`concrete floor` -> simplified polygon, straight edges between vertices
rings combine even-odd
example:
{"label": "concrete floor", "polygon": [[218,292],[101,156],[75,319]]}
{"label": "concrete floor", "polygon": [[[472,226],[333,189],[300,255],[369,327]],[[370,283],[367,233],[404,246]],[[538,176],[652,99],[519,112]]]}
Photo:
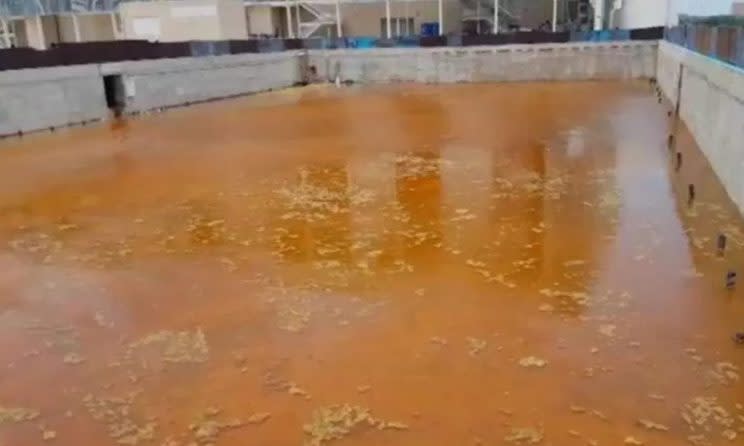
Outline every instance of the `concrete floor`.
{"label": "concrete floor", "polygon": [[[679,137],[683,163],[677,173],[666,148],[669,119],[647,83],[582,82],[576,83],[379,87],[359,89],[305,88],[194,107],[124,122],[0,142],[0,443],[7,445],[151,444],[156,445],[496,445],[500,444],[609,445],[736,444],[744,433],[743,351],[729,337],[744,328],[742,292],[725,290],[724,275],[744,264],[744,224],[685,130]],[[720,231],[728,235],[726,255],[718,257],[714,244]],[[695,182],[697,199],[688,206],[687,186]]]}

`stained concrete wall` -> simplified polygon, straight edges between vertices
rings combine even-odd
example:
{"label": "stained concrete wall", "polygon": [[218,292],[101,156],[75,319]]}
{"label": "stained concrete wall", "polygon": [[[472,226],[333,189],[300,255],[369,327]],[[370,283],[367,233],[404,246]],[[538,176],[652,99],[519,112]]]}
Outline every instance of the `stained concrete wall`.
{"label": "stained concrete wall", "polygon": [[186,58],[145,61],[138,61],[103,64],[101,68],[101,75],[117,74],[122,76],[127,98],[126,112],[140,112],[153,109],[169,107],[292,86],[302,81],[301,58],[300,52],[281,52],[283,53],[234,55],[199,58]]}
{"label": "stained concrete wall", "polygon": [[95,120],[106,119],[110,114],[106,104],[103,82],[104,75],[121,75],[127,94],[126,112],[138,112],[263,91],[288,87],[302,81],[301,55],[298,51],[270,54],[231,55],[207,58],[188,58],[125,62],[78,66],[8,71],[0,72],[0,136],[4,136]]}
{"label": "stained concrete wall", "polygon": [[498,47],[384,49],[366,50],[319,50],[139,61],[0,72],[0,136],[93,120],[104,119],[109,115],[105,101],[103,75],[121,75],[126,97],[126,112],[134,113],[292,86],[305,80],[308,65],[315,65],[320,80],[333,80],[338,72],[341,79],[363,83],[407,81],[416,82],[468,82],[501,81],[613,79],[651,77],[656,73],[656,42],[631,42],[606,44],[573,44],[517,45]]}
{"label": "stained concrete wall", "polygon": [[102,119],[108,115],[102,82],[97,65],[83,65],[78,66],[31,69],[0,72],[0,136],[8,135]]}
{"label": "stained concrete wall", "polygon": [[[692,134],[731,198],[744,214],[744,145],[744,127],[741,122],[744,111],[744,71],[735,67],[704,56],[668,42],[659,43],[657,80],[661,89],[674,105],[680,102],[680,116]],[[677,92],[681,73],[681,91]]]}
{"label": "stained concrete wall", "polygon": [[309,64],[315,67],[321,79],[334,80],[338,75],[341,81],[350,81],[363,83],[394,82],[424,82],[431,83],[554,80],[620,79],[649,78],[656,74],[656,42],[618,42],[612,43],[545,44],[537,45],[512,45],[495,47],[441,48],[413,48],[361,50],[310,50]]}

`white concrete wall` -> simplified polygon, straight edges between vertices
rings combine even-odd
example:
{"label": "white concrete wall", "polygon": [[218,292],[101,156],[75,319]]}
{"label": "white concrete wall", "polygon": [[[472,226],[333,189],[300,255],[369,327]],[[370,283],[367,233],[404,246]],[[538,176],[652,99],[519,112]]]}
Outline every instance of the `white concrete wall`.
{"label": "white concrete wall", "polygon": [[622,0],[623,5],[621,9],[617,10],[613,19],[613,27],[617,27],[622,29],[643,28],[649,27],[664,26],[667,21],[667,0]]}
{"label": "white concrete wall", "polygon": [[[669,0],[669,24],[673,26],[678,23],[678,17],[680,14],[704,16],[727,14],[731,13],[734,0]],[[661,2],[664,0],[647,0],[651,2],[657,1]]]}
{"label": "white concrete wall", "polygon": [[517,45],[490,47],[444,48],[413,48],[358,50],[310,50],[309,64],[316,67],[319,76],[323,79],[333,80],[338,75],[342,81],[350,81],[364,83],[389,82],[427,82],[431,83],[554,80],[620,79],[650,78],[656,75],[656,41],[637,42]]}
{"label": "white concrete wall", "polygon": [[243,39],[247,38],[247,26],[243,3],[239,0],[178,0],[176,1],[160,1],[156,2],[144,1],[122,3],[119,8],[119,14],[123,27],[123,38],[144,39],[163,41]]}
{"label": "white concrete wall", "polygon": [[108,115],[104,93],[103,84],[97,65],[82,65],[78,66],[31,69],[0,72],[0,136],[64,126],[71,124],[103,119]]}
{"label": "white concrete wall", "polygon": [[[744,144],[744,127],[741,120],[744,115],[744,71],[670,43],[662,41],[659,45],[657,79],[664,94],[675,104],[680,100],[680,116],[694,137],[698,145],[707,158],[729,195],[744,214]],[[682,85],[680,98],[677,94],[680,67],[682,67]]]}
{"label": "white concrete wall", "polygon": [[263,34],[270,35],[274,35],[275,31],[275,24],[273,18],[274,17],[271,6],[251,6],[246,8],[248,21],[248,30],[250,34],[257,35]]}

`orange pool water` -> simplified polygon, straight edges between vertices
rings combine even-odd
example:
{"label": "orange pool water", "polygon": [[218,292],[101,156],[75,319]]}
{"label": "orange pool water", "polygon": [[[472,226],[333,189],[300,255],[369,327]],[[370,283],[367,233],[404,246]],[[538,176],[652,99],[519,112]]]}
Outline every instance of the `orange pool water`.
{"label": "orange pool water", "polygon": [[[571,83],[298,89],[194,107],[122,122],[0,141],[0,445],[284,446],[295,445],[621,445],[742,444],[744,436],[744,350],[730,336],[744,329],[744,295],[723,285],[728,269],[744,274],[744,224],[685,129],[678,137],[684,163],[678,172],[666,147],[669,119],[647,83]],[[715,251],[719,232],[729,237],[723,257]],[[688,205],[687,184],[696,185],[696,201]]]}

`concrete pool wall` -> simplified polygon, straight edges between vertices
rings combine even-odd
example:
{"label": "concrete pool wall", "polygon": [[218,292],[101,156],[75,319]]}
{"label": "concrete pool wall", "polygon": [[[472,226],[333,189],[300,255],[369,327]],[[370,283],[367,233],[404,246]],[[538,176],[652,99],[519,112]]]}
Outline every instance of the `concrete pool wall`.
{"label": "concrete pool wall", "polygon": [[662,91],[675,107],[679,104],[679,117],[685,123],[731,198],[736,204],[740,211],[744,210],[744,142],[744,126],[741,121],[744,116],[744,72],[740,69],[668,42],[663,41],[659,43],[658,58],[658,82]]}
{"label": "concrete pool wall", "polygon": [[125,112],[134,113],[287,87],[308,81],[332,81],[336,79],[361,83],[390,82],[429,82],[434,83],[551,80],[631,79],[654,77],[656,70],[656,42],[646,41],[631,42],[516,45],[493,47],[344,50],[318,50],[140,61],[20,70],[0,72],[0,136],[4,136],[105,119],[109,116],[104,87],[104,76],[118,76],[126,97]]}
{"label": "concrete pool wall", "polygon": [[413,82],[439,83],[476,82],[541,81],[551,80],[562,81],[651,78],[655,76],[657,42],[629,41],[627,42],[513,45],[459,48],[403,48],[366,50],[316,50],[309,53],[309,64],[316,67],[321,79],[348,81],[364,83]]}
{"label": "concrete pool wall", "polygon": [[16,70],[0,72],[0,137],[105,119],[111,114],[107,105],[104,85],[104,76],[120,76],[126,99],[126,112],[134,113],[292,86],[302,81],[301,61],[305,57],[299,52],[284,52],[272,54],[255,54],[194,58],[181,58]]}

